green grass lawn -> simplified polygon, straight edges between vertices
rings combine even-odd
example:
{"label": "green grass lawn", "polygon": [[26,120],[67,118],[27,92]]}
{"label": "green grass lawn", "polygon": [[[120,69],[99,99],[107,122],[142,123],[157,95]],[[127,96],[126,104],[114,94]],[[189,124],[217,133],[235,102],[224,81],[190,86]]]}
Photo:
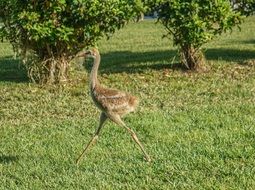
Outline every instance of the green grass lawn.
{"label": "green grass lawn", "polygon": [[84,65],[77,64],[72,72],[71,83],[64,88],[60,87],[43,87],[29,82],[24,71],[17,60],[13,60],[11,46],[7,43],[0,43],[0,190],[20,189],[125,189],[254,189],[255,183],[255,64],[245,64],[245,60],[255,59],[255,17],[251,17],[242,26],[242,32],[235,28],[232,33],[225,34],[206,45],[206,52],[207,64],[210,69],[207,73],[197,73],[185,72],[172,65],[179,61],[175,57],[176,51],[169,40],[161,38],[164,30],[161,26],[147,20],[139,23],[131,23],[124,29],[116,33],[109,41],[103,40],[98,45],[102,55],[102,60],[100,68],[100,81],[107,86],[117,88],[128,91],[139,97],[141,102],[137,112],[129,115],[125,119],[127,125],[136,131],[147,152],[151,155],[153,162],[149,164],[145,162],[141,153],[125,130],[110,122],[106,124],[97,143],[77,168],[75,160],[81,152],[83,147],[89,140],[98,124],[99,112],[93,104],[88,92],[88,73],[91,68],[91,60]]}

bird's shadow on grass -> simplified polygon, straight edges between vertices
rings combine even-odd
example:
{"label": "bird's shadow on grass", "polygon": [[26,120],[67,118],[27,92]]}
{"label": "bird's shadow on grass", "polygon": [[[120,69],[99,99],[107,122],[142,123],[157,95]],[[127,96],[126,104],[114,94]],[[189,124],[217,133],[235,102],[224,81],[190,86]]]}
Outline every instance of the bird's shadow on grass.
{"label": "bird's shadow on grass", "polygon": [[[176,50],[163,51],[138,52],[124,51],[120,51],[105,53],[101,54],[101,59],[102,59],[99,70],[101,74],[118,73],[141,73],[147,70],[160,70],[169,69],[183,71],[188,71],[184,65],[179,64],[178,54]],[[239,64],[243,64],[247,60],[251,59],[255,59],[255,51],[249,50],[243,50],[227,48],[209,48],[204,51],[206,59],[212,61],[217,60],[221,60],[229,62],[235,62]],[[86,70],[90,71],[92,64],[84,64]]]}
{"label": "bird's shadow on grass", "polygon": [[19,156],[11,155],[6,155],[0,154],[0,164],[8,164],[13,162],[17,162],[19,158],[17,157]]}
{"label": "bird's shadow on grass", "polygon": [[18,83],[23,82],[27,82],[28,80],[28,78],[24,66],[20,64],[19,60],[15,59],[11,56],[8,56],[0,58],[0,81],[10,82],[14,82]]}

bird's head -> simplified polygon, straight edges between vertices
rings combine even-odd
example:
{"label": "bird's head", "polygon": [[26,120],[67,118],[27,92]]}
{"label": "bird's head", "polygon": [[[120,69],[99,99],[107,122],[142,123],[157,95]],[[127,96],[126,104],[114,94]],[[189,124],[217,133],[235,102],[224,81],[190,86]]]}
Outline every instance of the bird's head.
{"label": "bird's head", "polygon": [[90,57],[95,58],[99,53],[99,51],[95,48],[94,48],[90,50],[85,50],[78,53],[77,56],[78,57]]}

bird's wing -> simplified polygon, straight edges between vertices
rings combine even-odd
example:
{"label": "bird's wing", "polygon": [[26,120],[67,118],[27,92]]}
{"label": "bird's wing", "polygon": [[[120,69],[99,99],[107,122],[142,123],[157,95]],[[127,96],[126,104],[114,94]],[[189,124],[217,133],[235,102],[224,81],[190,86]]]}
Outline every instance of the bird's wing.
{"label": "bird's wing", "polygon": [[130,95],[124,92],[117,90],[114,89],[102,88],[103,87],[99,88],[92,92],[97,102],[103,107],[108,110],[113,110],[124,109],[129,106],[129,103]]}

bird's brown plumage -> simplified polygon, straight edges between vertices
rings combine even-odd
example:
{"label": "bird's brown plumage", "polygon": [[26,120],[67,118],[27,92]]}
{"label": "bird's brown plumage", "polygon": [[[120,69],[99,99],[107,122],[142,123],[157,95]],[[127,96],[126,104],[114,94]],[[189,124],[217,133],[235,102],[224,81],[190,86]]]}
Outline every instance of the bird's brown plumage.
{"label": "bird's brown plumage", "polygon": [[94,102],[98,108],[102,111],[106,113],[110,113],[117,114],[121,116],[123,116],[129,113],[134,111],[138,104],[138,100],[136,97],[129,94],[125,92],[119,91],[118,90],[105,88],[98,84],[99,85],[96,85],[94,89],[91,90],[91,95]]}

